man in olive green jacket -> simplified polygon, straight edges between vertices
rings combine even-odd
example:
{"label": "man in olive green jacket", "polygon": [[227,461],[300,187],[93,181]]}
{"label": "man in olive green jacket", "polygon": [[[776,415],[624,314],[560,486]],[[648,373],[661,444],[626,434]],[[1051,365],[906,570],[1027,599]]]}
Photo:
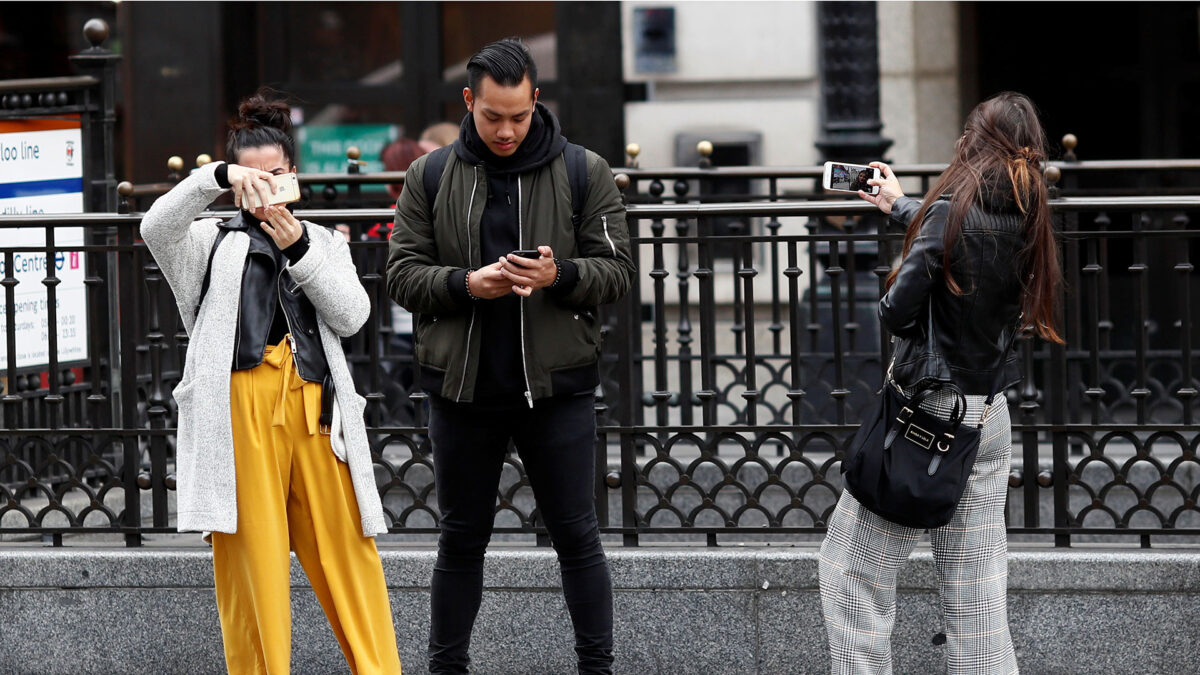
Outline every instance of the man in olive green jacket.
{"label": "man in olive green jacket", "polygon": [[[635,274],[623,204],[606,161],[567,143],[552,112],[537,102],[536,67],[523,43],[504,39],[486,46],[470,60],[464,98],[467,110],[458,142],[415,161],[408,170],[389,246],[387,280],[390,297],[416,315],[414,338],[422,385],[430,395],[430,426],[442,533],[431,590],[430,672],[467,673],[470,633],[481,598],[483,556],[491,534],[498,484],[509,440],[515,443],[561,564],[564,592],[575,630],[580,673],[610,673],[612,660],[612,608],[610,575],[601,545],[593,502],[595,427],[593,394],[599,380],[600,333],[597,306],[617,300],[629,290]],[[586,165],[586,192],[578,184]],[[574,181],[567,173],[578,166]]]}

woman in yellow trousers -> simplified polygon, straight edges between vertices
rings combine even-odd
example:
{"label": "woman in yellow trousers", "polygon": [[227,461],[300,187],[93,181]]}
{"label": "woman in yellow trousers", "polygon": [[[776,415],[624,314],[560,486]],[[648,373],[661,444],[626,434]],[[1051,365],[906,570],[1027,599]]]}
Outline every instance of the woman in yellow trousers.
{"label": "woman in yellow trousers", "polygon": [[[178,407],[177,456],[178,530],[211,532],[216,592],[227,667],[231,674],[288,674],[291,654],[290,551],[295,552],[328,619],[352,673],[394,675],[401,673],[389,597],[373,535],[386,531],[363,420],[363,399],[356,395],[339,339],[357,332],[369,313],[369,304],[342,236],[310,223],[297,221],[284,206],[264,206],[284,181],[276,177],[294,171],[295,150],[287,104],[256,95],[242,103],[229,135],[227,155],[233,163],[206,164],[157,201],[142,221],[142,235],[171,286],[190,338],[184,374],[174,392]],[[229,187],[242,210],[229,221],[195,218]]]}

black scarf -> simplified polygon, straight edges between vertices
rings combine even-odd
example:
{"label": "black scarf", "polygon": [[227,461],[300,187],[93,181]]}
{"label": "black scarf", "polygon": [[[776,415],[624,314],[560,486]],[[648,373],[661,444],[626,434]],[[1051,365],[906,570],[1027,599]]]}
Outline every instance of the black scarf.
{"label": "black scarf", "polygon": [[511,156],[503,157],[494,154],[479,135],[471,113],[466,113],[460,128],[460,136],[453,146],[460,159],[473,165],[483,163],[489,172],[499,174],[524,173],[548,164],[563,151],[568,141],[562,136],[559,122],[552,112],[541,103],[537,103],[528,134]]}

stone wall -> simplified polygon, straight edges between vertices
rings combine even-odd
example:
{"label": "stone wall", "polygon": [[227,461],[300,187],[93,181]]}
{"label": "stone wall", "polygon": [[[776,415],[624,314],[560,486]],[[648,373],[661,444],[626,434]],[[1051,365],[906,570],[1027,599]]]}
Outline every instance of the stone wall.
{"label": "stone wall", "polygon": [[[13,547],[0,550],[0,673],[222,673],[224,666],[207,548],[142,549]],[[817,586],[815,547],[748,547],[610,549],[616,612],[616,673],[828,673]],[[1010,624],[1024,673],[1200,673],[1195,624],[1200,612],[1200,556],[1192,549],[1062,550],[1029,547],[1013,552],[1010,561]],[[485,596],[472,646],[475,673],[573,673],[571,632],[552,551],[505,546],[488,554]],[[930,553],[918,551],[900,578],[900,605],[894,638],[897,673],[943,673],[944,647],[933,643],[941,628]],[[405,673],[422,673],[428,622],[428,583],[435,554],[429,549],[384,545],[383,554]],[[293,564],[293,673],[345,673],[344,660],[298,565]]]}

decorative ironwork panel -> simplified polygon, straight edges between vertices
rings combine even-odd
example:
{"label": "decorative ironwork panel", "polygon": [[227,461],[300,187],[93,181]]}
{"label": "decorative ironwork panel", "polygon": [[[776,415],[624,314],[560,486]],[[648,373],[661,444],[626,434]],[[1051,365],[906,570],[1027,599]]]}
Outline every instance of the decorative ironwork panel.
{"label": "decorative ironwork panel", "polygon": [[[900,236],[862,220],[868,205],[816,202],[695,204],[687,184],[674,186],[675,203],[629,207],[639,276],[628,298],[604,310],[602,383],[597,395],[596,495],[602,530],[633,544],[642,539],[819,537],[840,488],[840,458],[881,383],[891,346],[874,313]],[[1015,427],[1009,532],[1069,542],[1074,537],[1200,534],[1197,509],[1200,367],[1192,307],[1199,283],[1191,262],[1200,240],[1189,214],[1200,202],[1081,201],[1055,207],[1064,248],[1066,346],[1056,348],[1024,337],[1018,347],[1025,378],[1007,394]],[[111,532],[136,545],[143,534],[173,532],[175,404],[171,396],[189,345],[166,280],[137,237],[138,216],[0,218],[0,226],[89,227],[87,245],[37,247],[48,255],[75,250],[88,257],[89,361],[5,371],[0,436],[0,535],[60,537],[71,532]],[[425,431],[426,394],[419,389],[404,314],[394,310],[382,279],[387,242],[370,232],[390,211],[313,211],[305,217],[330,225],[344,222],[373,311],[362,331],[345,343],[359,392],[368,399],[367,419],[381,495],[392,532],[430,539],[439,527],[434,465]],[[496,497],[497,533],[545,538],[531,490],[516,453],[509,453]],[[743,233],[714,235],[711,217],[733,214],[749,224]],[[0,280],[0,294],[11,300],[17,280],[10,274]],[[41,291],[53,300],[54,278],[48,275]]]}

